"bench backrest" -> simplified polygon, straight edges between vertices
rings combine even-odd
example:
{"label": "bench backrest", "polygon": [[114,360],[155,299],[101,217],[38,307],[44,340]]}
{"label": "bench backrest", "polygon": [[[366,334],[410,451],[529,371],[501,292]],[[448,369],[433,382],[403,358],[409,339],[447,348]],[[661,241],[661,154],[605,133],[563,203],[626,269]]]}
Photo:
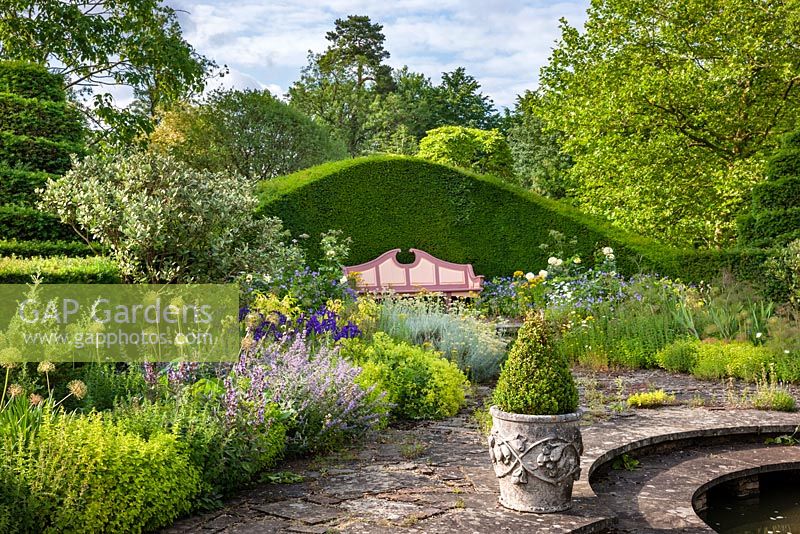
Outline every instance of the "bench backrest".
{"label": "bench backrest", "polygon": [[395,256],[400,252],[399,248],[385,252],[375,259],[358,265],[345,267],[344,272],[348,275],[357,273],[357,289],[362,292],[378,292],[390,290],[399,293],[415,293],[423,290],[444,293],[451,296],[460,296],[482,291],[483,283],[483,276],[476,276],[471,264],[456,264],[439,259],[426,252],[416,249],[409,249],[416,256],[412,264],[400,264]]}

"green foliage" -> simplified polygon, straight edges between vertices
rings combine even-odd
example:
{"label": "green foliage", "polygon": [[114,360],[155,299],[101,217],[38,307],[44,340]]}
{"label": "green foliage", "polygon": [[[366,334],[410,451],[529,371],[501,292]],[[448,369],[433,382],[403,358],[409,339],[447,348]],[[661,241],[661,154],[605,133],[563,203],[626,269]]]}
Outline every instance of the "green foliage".
{"label": "green foliage", "polygon": [[174,437],[163,433],[152,436],[147,441],[125,431],[95,413],[86,417],[64,416],[42,424],[34,440],[3,461],[8,470],[21,482],[26,492],[24,500],[14,503],[17,517],[37,532],[48,533],[85,530],[95,532],[139,532],[169,525],[179,516],[189,511],[199,488],[199,475]]}
{"label": "green foliage", "polygon": [[[15,256],[21,258],[62,256],[79,257],[84,257],[96,255],[96,251],[87,245],[76,241],[36,241],[32,240],[28,241],[5,240],[0,242],[0,256]],[[0,207],[0,215],[4,210]]]}
{"label": "green foliage", "polygon": [[350,154],[355,155],[361,152],[369,136],[366,126],[368,120],[370,107],[378,95],[386,93],[392,86],[391,69],[382,62],[390,56],[384,47],[385,37],[382,32],[383,26],[372,22],[368,16],[351,16],[346,19],[336,19],[334,30],[327,33],[326,38],[330,44],[323,54],[315,54],[309,51],[308,64],[302,71],[301,78],[290,87],[288,93],[290,104],[312,118],[320,120],[344,141]]}
{"label": "green foliage", "polygon": [[633,471],[641,467],[640,465],[640,461],[627,454],[623,454],[613,459],[611,467],[615,470],[622,470]]}
{"label": "green foliage", "polygon": [[498,126],[499,121],[492,100],[480,92],[480,85],[474,77],[467,74],[465,67],[457,67],[454,71],[442,73],[441,84],[436,87],[436,96],[439,106],[436,126],[459,126],[478,129],[489,130]]}
{"label": "green foliage", "polygon": [[10,205],[0,206],[0,233],[4,240],[37,241],[75,241],[77,236],[69,226],[62,224],[58,217],[33,208]]}
{"label": "green foliage", "polygon": [[165,432],[176,437],[182,445],[190,462],[200,472],[200,506],[215,504],[220,496],[228,494],[253,480],[256,476],[274,465],[283,455],[286,442],[286,426],[277,420],[281,415],[276,405],[265,406],[266,424],[248,428],[228,424],[223,413],[214,405],[220,393],[214,390],[222,388],[207,382],[197,382],[193,389],[200,392],[200,385],[208,385],[213,403],[202,402],[209,393],[199,393],[196,399],[184,398],[174,402],[133,404],[116,408],[112,415],[119,426],[145,440]]}
{"label": "green foliage", "polygon": [[800,237],[788,243],[784,249],[776,252],[766,263],[766,267],[769,272],[779,284],[780,292],[785,295],[795,308],[800,309]]}
{"label": "green foliage", "polygon": [[[4,240],[74,240],[76,236],[69,227],[60,223],[57,217],[34,209],[38,196],[37,191],[52,174],[64,172],[70,165],[70,154],[84,154],[83,139],[84,127],[82,118],[73,104],[66,102],[62,76],[51,75],[43,66],[12,62],[0,62],[0,237]],[[34,90],[39,87],[41,95]]]}
{"label": "green foliage", "polygon": [[59,215],[64,222],[81,229],[85,240],[94,239],[109,250],[126,280],[158,282],[183,281],[208,282],[225,280],[243,271],[269,271],[284,254],[280,222],[270,218],[254,220],[253,211],[257,203],[246,180],[240,177],[190,169],[173,158],[155,153],[136,153],[129,156],[115,155],[108,158],[91,156],[78,163],[68,174],[56,181],[49,181],[41,203]]}
{"label": "green foliage", "polygon": [[213,92],[202,105],[177,108],[162,114],[160,122],[150,138],[150,148],[168,153],[195,169],[239,174],[250,180],[267,179],[299,170],[331,160],[341,159],[347,156],[347,149],[339,140],[332,137],[326,128],[274,97],[267,91],[240,91],[231,90]]}
{"label": "green foliage", "polygon": [[543,317],[537,313],[532,313],[527,316],[502,370],[493,394],[493,400],[503,411],[531,415],[552,415],[576,412],[578,405],[578,391],[567,361],[554,350],[548,329]]}
{"label": "green foliage", "polygon": [[540,76],[542,101],[538,114],[549,131],[564,132],[564,149],[576,162],[567,175],[576,186],[576,199],[587,212],[601,214],[622,227],[674,243],[711,245],[728,243],[735,231],[735,219],[745,206],[751,187],[761,180],[764,153],[774,147],[780,134],[795,127],[800,116],[800,94],[795,76],[800,68],[800,54],[793,42],[800,28],[799,4],[792,2],[763,3],[758,0],[703,0],[659,2],[651,0],[599,0],[591,3],[584,32],[563,22],[561,38]]}
{"label": "green foliage", "polygon": [[[175,10],[158,0],[134,0],[87,2],[80,0],[23,0],[1,4],[0,9],[0,58],[22,60],[42,65],[50,65],[59,72],[69,73],[68,88],[92,96],[89,100],[94,123],[111,127],[107,133],[116,139],[130,142],[143,131],[149,131],[156,108],[174,103],[188,94],[202,91],[207,70],[214,65],[196,52],[183,38]],[[54,89],[53,79],[40,71],[27,81],[18,81],[15,75],[22,77],[19,72],[0,76],[0,91],[6,79],[23,96],[33,97],[32,90],[41,81],[46,96],[53,100],[63,100],[63,88]],[[114,105],[111,87],[127,86],[133,90],[134,104],[123,109]]]}
{"label": "green foliage", "polygon": [[518,98],[512,126],[508,129],[508,142],[514,162],[514,173],[516,181],[521,187],[551,198],[561,198],[567,196],[573,186],[567,177],[567,172],[573,164],[570,156],[562,152],[562,134],[545,131],[544,122],[533,113],[538,101],[535,93],[527,92]]}
{"label": "green foliage", "polygon": [[394,341],[384,333],[378,331],[370,342],[354,339],[344,344],[342,354],[363,368],[357,380],[364,387],[375,386],[376,392],[386,391],[386,401],[393,405],[391,415],[397,419],[441,419],[455,415],[465,402],[465,393],[469,382],[455,364],[443,358],[440,353],[406,343]]}
{"label": "green foliage", "polygon": [[13,284],[26,284],[31,282],[33,277],[38,275],[44,283],[98,283],[111,284],[120,283],[121,279],[119,268],[112,260],[101,257],[75,258],[62,257],[40,258],[28,258],[28,259],[0,257],[0,283]]}
{"label": "green foliage", "polygon": [[764,391],[758,391],[752,400],[753,406],[757,409],[790,412],[796,411],[796,400],[788,391],[781,389],[772,389]]}
{"label": "green foliage", "polygon": [[658,365],[662,368],[672,372],[679,372],[688,373],[695,367],[698,356],[698,348],[700,343],[697,339],[691,338],[682,338],[673,342],[662,349],[656,354],[655,359]]}
{"label": "green foliage", "polygon": [[642,392],[631,394],[626,401],[629,406],[636,408],[652,408],[674,404],[676,400],[675,395],[666,393],[663,389],[652,391]]}
{"label": "green foliage", "polygon": [[39,64],[32,63],[25,61],[0,61],[0,93],[7,93],[26,98],[36,98],[53,102],[63,102],[66,98],[64,87],[64,77],[50,72]]}
{"label": "green foliage", "polygon": [[739,240],[747,245],[756,246],[781,246],[800,238],[800,146],[791,145],[794,137],[789,136],[780,150],[776,151],[767,166],[767,181],[756,185],[752,193],[753,199],[750,212],[739,218]]}
{"label": "green foliage", "polygon": [[79,142],[83,140],[84,133],[83,120],[78,109],[64,101],[54,102],[33,98],[25,98],[13,94],[0,92],[0,130],[18,135],[27,135],[33,137],[45,137],[54,141],[73,142]]}
{"label": "green foliage", "polygon": [[[489,277],[506,275],[526,266],[545,266],[550,253],[538,247],[547,240],[549,230],[555,229],[566,235],[577,236],[575,253],[583,258],[592,258],[594,251],[603,246],[613,246],[620,273],[635,273],[641,270],[656,270],[660,273],[696,281],[714,278],[724,266],[735,272],[746,271],[756,278],[765,276],[761,262],[767,257],[764,251],[750,253],[678,250],[658,244],[650,239],[625,232],[558,202],[541,197],[488,176],[480,176],[417,159],[392,156],[377,156],[326,164],[263,183],[260,187],[262,202],[259,213],[279,217],[294,234],[318,235],[332,228],[340,229],[354,240],[348,260],[351,265],[367,261],[393,248],[419,248],[448,261],[473,264],[476,273]],[[322,255],[319,247],[310,247],[308,256],[314,260]]]}
{"label": "green foliage", "polygon": [[25,135],[16,135],[2,130],[0,134],[0,164],[12,167],[19,166],[27,170],[40,170],[55,174],[62,174],[71,166],[70,154],[84,155],[84,150],[81,144],[72,142],[55,141],[42,137],[32,137]]}
{"label": "green foliage", "polygon": [[496,335],[493,324],[484,322],[473,316],[445,311],[439,307],[420,301],[397,300],[384,302],[381,307],[379,329],[394,337],[419,345],[429,344],[458,366],[473,382],[485,382],[497,377],[502,363],[505,357],[505,342]]}
{"label": "green foliage", "polygon": [[114,364],[101,364],[87,364],[82,367],[81,378],[86,384],[88,393],[84,401],[84,409],[100,411],[111,410],[116,403],[136,398],[144,398],[147,387],[140,369],[131,367],[121,368]]}
{"label": "green foliage", "polygon": [[709,342],[698,345],[697,361],[692,371],[693,376],[703,379],[718,379],[728,377],[733,377],[751,381],[757,378],[765,367],[773,360],[773,355],[769,350],[761,346],[755,346],[749,343],[735,342],[728,343],[716,342]]}
{"label": "green foliage", "polygon": [[39,196],[36,190],[43,187],[48,179],[53,176],[45,172],[27,171],[20,169],[13,169],[3,164],[0,168],[0,198],[2,198],[5,204],[10,204],[27,207],[33,207],[38,200]]}
{"label": "green foliage", "polygon": [[488,131],[458,126],[444,126],[428,131],[427,136],[420,140],[418,157],[437,163],[450,165],[470,170],[482,174],[492,174],[499,177],[509,177],[513,175],[513,161],[509,147],[501,133],[497,129]]}

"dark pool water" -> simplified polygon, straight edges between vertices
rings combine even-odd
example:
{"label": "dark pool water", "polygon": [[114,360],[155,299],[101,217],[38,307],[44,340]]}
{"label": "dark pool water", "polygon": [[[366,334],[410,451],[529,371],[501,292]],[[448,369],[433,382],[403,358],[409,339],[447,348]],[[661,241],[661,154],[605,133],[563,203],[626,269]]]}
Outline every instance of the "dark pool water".
{"label": "dark pool water", "polygon": [[720,534],[800,534],[800,472],[792,472],[778,475],[762,477],[760,484],[760,495],[743,499],[734,497],[725,488],[713,489],[708,494],[708,510],[702,515],[707,524]]}

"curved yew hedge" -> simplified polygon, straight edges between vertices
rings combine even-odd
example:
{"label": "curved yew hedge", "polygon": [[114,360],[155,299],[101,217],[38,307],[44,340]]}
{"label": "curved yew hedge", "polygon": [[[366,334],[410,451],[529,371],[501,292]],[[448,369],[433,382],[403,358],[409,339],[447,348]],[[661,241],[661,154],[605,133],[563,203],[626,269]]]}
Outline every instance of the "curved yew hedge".
{"label": "curved yew hedge", "polygon": [[[261,214],[278,216],[295,235],[306,233],[315,238],[328,229],[341,229],[353,239],[349,263],[354,264],[369,260],[392,248],[420,248],[448,261],[473,263],[476,273],[490,276],[507,275],[516,270],[536,270],[546,268],[550,251],[540,249],[539,244],[549,242],[548,232],[552,229],[577,238],[577,245],[569,248],[589,263],[598,247],[614,247],[620,271],[628,273],[652,271],[686,280],[710,279],[719,274],[720,267],[727,266],[738,272],[760,273],[755,268],[763,259],[760,253],[718,253],[710,251],[699,253],[667,247],[645,237],[622,231],[595,217],[584,214],[571,207],[508,184],[490,176],[478,175],[414,158],[394,156],[379,156],[328,163],[260,184]],[[320,252],[315,239],[310,239],[310,255],[319,257]]]}

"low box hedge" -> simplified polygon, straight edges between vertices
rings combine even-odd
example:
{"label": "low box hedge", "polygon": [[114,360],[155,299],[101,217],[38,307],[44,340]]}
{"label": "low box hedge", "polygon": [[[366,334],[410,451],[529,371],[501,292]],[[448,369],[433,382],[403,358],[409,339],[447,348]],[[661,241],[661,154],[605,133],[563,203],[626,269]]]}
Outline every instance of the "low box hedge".
{"label": "low box hedge", "polygon": [[116,264],[108,258],[102,257],[74,258],[68,257],[32,258],[0,257],[0,283],[13,284],[23,284],[30,283],[34,276],[38,275],[44,283],[99,283],[112,284],[121,282],[119,270]]}
{"label": "low box hedge", "polygon": [[0,242],[0,256],[14,256],[22,258],[62,256],[81,257],[93,256],[98,254],[98,250],[94,250],[85,243],[77,241],[40,241],[36,240],[28,241],[5,240]]}
{"label": "low box hedge", "polygon": [[33,208],[10,205],[0,206],[0,239],[24,241],[28,240],[47,241],[74,241],[79,238],[70,227],[62,223],[57,216],[42,212]]}

